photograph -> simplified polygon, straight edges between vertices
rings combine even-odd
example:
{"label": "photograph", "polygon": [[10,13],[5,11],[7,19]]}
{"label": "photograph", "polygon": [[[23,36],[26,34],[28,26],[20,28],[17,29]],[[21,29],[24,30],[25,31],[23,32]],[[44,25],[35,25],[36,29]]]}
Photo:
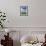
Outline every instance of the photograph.
{"label": "photograph", "polygon": [[28,6],[20,6],[20,16],[28,16]]}

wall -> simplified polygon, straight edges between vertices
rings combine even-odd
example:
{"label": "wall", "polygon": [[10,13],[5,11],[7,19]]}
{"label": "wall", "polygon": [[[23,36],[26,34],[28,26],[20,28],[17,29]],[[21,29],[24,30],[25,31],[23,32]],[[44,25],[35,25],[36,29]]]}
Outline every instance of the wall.
{"label": "wall", "polygon": [[[46,0],[0,0],[0,9],[5,12],[6,12],[8,22],[6,23],[5,24],[6,28],[7,26],[9,30],[9,28],[15,30],[16,31],[20,31],[21,35],[20,33],[20,36],[24,34],[26,33],[27,35],[28,31],[30,34],[31,31],[46,31],[46,7],[45,3],[46,5]],[[29,9],[28,7],[28,16],[20,16],[20,6],[23,5],[28,5]],[[24,30],[24,33],[23,32]],[[25,31],[26,31],[26,32],[25,33]],[[16,35],[17,35],[17,34],[16,33]],[[46,32],[45,32],[45,33],[46,33]]]}
{"label": "wall", "polygon": [[[1,10],[6,12],[7,17],[8,21],[6,25],[8,27],[46,27],[46,7],[45,3],[46,5],[46,0],[0,0],[0,8]],[[20,16],[20,6],[23,5],[28,5],[29,9],[28,7],[28,16]]]}

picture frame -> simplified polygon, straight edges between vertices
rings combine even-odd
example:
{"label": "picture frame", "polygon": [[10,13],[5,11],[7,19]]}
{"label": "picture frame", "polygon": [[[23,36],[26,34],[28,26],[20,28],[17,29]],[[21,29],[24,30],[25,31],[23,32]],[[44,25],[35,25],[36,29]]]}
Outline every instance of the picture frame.
{"label": "picture frame", "polygon": [[20,16],[28,16],[28,6],[20,6]]}

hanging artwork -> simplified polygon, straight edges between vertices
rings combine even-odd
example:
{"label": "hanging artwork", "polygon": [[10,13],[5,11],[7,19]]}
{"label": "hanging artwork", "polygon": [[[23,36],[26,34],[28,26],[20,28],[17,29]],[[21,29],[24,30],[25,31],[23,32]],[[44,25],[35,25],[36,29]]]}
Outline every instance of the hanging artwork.
{"label": "hanging artwork", "polygon": [[28,6],[20,6],[20,16],[28,16]]}

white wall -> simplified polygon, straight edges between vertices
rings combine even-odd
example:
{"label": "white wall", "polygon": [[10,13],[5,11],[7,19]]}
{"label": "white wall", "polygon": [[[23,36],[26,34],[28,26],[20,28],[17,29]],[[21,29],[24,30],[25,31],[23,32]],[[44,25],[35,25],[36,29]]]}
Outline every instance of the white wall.
{"label": "white wall", "polygon": [[[20,36],[28,33],[30,34],[32,30],[33,31],[46,31],[46,0],[0,0],[0,9],[5,12],[6,12],[7,17],[8,21],[6,24],[6,27],[14,27],[10,29],[13,31],[13,30],[16,31],[20,31]],[[28,5],[28,16],[20,16],[20,6],[23,5]],[[16,33],[16,37],[18,38],[18,35]],[[15,28],[16,27],[18,28]],[[37,33],[38,32],[36,32],[36,33]],[[45,33],[46,33],[46,32],[45,32]],[[18,39],[17,39],[17,40],[18,40]]]}
{"label": "white wall", "polygon": [[[46,5],[46,0],[0,0],[0,9],[3,11],[5,11],[9,22],[7,22],[6,26],[9,27],[46,27],[46,7],[45,3]],[[23,5],[28,5],[28,16],[20,16],[20,6]]]}

